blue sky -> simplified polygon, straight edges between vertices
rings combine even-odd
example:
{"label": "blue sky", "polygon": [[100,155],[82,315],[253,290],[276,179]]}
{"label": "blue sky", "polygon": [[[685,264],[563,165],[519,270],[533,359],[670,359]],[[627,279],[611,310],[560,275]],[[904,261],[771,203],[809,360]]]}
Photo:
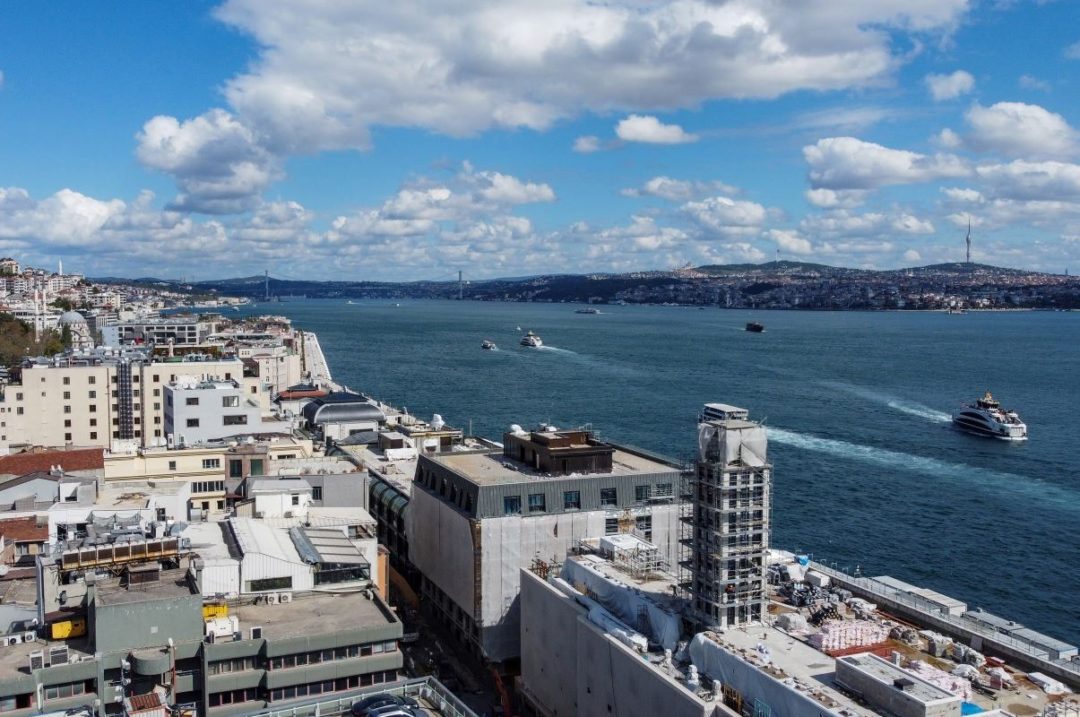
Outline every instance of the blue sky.
{"label": "blue sky", "polygon": [[969,219],[976,261],[1057,272],[1080,265],[1080,12],[1073,0],[758,0],[584,3],[574,0],[388,4],[330,0],[230,0],[223,2],[8,4],[0,13],[0,251],[35,265],[65,265],[95,275],[209,278],[270,272],[281,277],[364,279],[477,278],[538,273],[641,270],[783,258],[881,269],[959,260]]}

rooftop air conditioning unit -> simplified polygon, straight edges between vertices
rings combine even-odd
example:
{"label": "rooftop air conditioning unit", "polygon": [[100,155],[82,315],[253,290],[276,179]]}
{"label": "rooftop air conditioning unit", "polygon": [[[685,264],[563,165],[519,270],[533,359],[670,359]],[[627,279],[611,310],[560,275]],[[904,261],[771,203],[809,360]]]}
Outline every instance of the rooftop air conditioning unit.
{"label": "rooftop air conditioning unit", "polygon": [[278,595],[279,602],[283,604],[291,603],[293,599],[292,593],[284,592]]}
{"label": "rooftop air conditioning unit", "polygon": [[266,596],[267,605],[274,605],[278,604],[279,600],[277,593],[271,593]]}
{"label": "rooftop air conditioning unit", "polygon": [[23,643],[23,638],[22,634],[17,634],[13,635],[8,635],[3,637],[3,644],[6,646],[11,646],[21,644]]}
{"label": "rooftop air conditioning unit", "polygon": [[32,631],[28,631],[23,633],[23,642],[28,643],[35,642],[37,637],[37,633]]}
{"label": "rooftop air conditioning unit", "polygon": [[262,638],[262,634],[263,628],[260,626],[254,626],[250,628],[250,639],[254,640]]}

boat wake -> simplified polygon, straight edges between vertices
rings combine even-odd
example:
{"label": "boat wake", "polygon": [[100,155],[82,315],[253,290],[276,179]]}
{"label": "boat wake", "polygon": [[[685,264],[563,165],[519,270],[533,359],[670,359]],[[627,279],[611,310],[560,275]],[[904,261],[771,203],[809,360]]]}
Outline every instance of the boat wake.
{"label": "boat wake", "polygon": [[769,440],[780,444],[870,464],[900,469],[937,478],[970,481],[1006,495],[1014,495],[1022,488],[1031,496],[1043,499],[1074,512],[1080,512],[1080,501],[1076,492],[1021,475],[983,469],[973,466],[948,462],[933,458],[810,435],[773,427],[767,427]]}
{"label": "boat wake", "polygon": [[897,411],[933,422],[940,423],[949,423],[951,419],[950,415],[919,403],[901,398],[853,384],[837,381],[820,381],[821,385],[848,393],[865,399],[869,401],[885,405]]}
{"label": "boat wake", "polygon": [[579,356],[577,352],[570,350],[548,345],[545,345],[538,347],[540,351],[545,351],[569,355]]}

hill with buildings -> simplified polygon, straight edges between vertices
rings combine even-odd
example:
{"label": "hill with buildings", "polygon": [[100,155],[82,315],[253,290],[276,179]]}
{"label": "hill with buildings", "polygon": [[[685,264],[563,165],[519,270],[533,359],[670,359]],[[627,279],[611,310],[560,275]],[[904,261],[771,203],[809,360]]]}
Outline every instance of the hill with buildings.
{"label": "hill with buildings", "polygon": [[277,297],[373,299],[425,298],[442,299],[466,298],[471,300],[612,303],[669,303],[737,308],[832,309],[1061,308],[1080,308],[1080,281],[1075,277],[999,267],[974,263],[951,263],[890,270],[871,270],[792,261],[777,261],[760,264],[713,265],[667,271],[570,275],[561,274],[469,281],[460,285],[455,281],[423,281],[409,282],[285,280],[261,275],[190,283],[190,291],[262,299]]}

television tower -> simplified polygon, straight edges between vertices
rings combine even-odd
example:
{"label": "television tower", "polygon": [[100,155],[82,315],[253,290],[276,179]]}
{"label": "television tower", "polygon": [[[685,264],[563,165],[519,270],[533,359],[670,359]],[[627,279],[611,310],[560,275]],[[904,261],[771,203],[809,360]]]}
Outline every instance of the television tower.
{"label": "television tower", "polygon": [[969,265],[971,262],[971,221],[969,216],[968,221],[968,229],[965,241],[966,241],[966,261]]}

